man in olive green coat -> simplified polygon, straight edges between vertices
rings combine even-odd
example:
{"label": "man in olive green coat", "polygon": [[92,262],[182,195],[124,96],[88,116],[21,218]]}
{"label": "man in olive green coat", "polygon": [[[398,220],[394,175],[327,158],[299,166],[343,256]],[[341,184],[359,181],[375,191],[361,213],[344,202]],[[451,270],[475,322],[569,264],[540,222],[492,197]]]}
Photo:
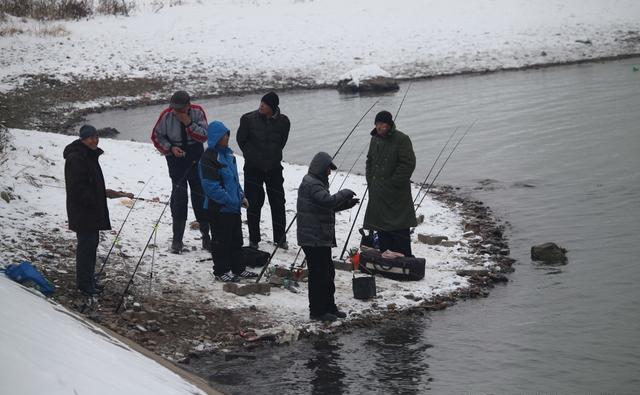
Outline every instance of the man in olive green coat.
{"label": "man in olive green coat", "polygon": [[364,228],[374,230],[378,232],[381,251],[390,250],[402,253],[406,256],[412,256],[411,249],[410,228],[417,226],[416,217],[412,199],[410,178],[415,168],[416,161],[410,138],[405,134],[396,129],[391,113],[387,111],[380,111],[375,118],[375,128],[371,131],[372,136],[367,156],[366,167],[366,176],[370,196],[363,224]]}

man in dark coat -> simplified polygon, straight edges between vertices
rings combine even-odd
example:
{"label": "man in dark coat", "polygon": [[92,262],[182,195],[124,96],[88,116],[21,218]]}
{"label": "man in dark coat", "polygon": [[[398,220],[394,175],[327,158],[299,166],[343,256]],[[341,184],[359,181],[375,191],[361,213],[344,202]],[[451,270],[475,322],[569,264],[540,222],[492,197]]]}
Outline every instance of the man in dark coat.
{"label": "man in dark coat", "polygon": [[99,290],[94,279],[97,247],[99,243],[99,230],[111,230],[109,215],[106,198],[123,197],[133,198],[133,195],[105,189],[105,184],[102,171],[99,162],[99,156],[103,154],[103,150],[98,147],[99,138],[97,130],[92,125],[85,125],[80,128],[79,139],[66,146],[63,153],[65,165],[66,202],[69,229],[77,233],[76,272],[76,285],[79,290],[88,295],[95,295]]}
{"label": "man in dark coat", "polygon": [[270,206],[273,226],[273,240],[280,248],[288,249],[285,231],[286,225],[283,168],[281,164],[282,158],[282,152],[286,144],[290,129],[290,122],[287,116],[281,113],[279,107],[279,98],[274,92],[270,92],[263,96],[258,109],[243,115],[240,120],[240,124],[237,134],[237,141],[245,159],[244,170],[244,190],[249,203],[249,207],[247,212],[250,246],[257,249],[261,240],[260,225],[261,212],[265,197],[263,186],[265,183]]}
{"label": "man in dark coat", "polygon": [[338,318],[345,318],[346,314],[338,310],[334,300],[335,286],[334,282],[335,272],[331,252],[331,248],[336,246],[335,231],[335,212],[351,208],[359,202],[354,192],[348,189],[341,190],[334,195],[330,195],[328,177],[332,170],[337,170],[330,155],[324,152],[320,152],[314,156],[309,166],[308,174],[304,176],[298,190],[297,211],[297,242],[304,249],[309,269],[309,306],[311,319],[325,321],[334,321]]}
{"label": "man in dark coat", "polygon": [[169,107],[162,112],[152,131],[151,139],[158,151],[166,158],[170,177],[172,182],[172,190],[170,203],[171,209],[173,234],[171,252],[177,254],[181,253],[183,246],[183,239],[188,213],[188,194],[187,185],[191,190],[191,203],[202,234],[202,249],[210,249],[211,239],[209,232],[209,227],[203,207],[204,196],[197,167],[198,162],[204,150],[203,144],[207,139],[207,129],[208,125],[205,113],[202,107],[191,103],[189,94],[184,91],[177,91],[171,97]]}
{"label": "man in dark coat", "polygon": [[381,111],[376,116],[366,162],[366,176],[370,196],[365,215],[363,227],[378,232],[381,251],[390,250],[402,253],[406,256],[412,256],[410,234],[410,228],[417,226],[411,191],[411,184],[410,179],[416,164],[416,160],[411,141],[407,135],[397,130],[391,114],[387,111]]}

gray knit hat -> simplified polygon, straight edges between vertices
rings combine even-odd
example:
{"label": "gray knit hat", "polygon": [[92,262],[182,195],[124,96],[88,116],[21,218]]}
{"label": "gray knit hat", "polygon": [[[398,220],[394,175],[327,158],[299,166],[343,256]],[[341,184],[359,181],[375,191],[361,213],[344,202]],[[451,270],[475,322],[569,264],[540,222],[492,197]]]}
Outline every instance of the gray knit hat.
{"label": "gray knit hat", "polygon": [[185,91],[176,91],[172,96],[170,100],[170,108],[178,110],[182,110],[183,109],[189,104],[191,99],[190,98],[189,94]]}
{"label": "gray knit hat", "polygon": [[86,138],[98,135],[98,131],[97,130],[94,126],[90,125],[84,125],[80,128],[79,133],[80,140],[81,139],[86,139]]}

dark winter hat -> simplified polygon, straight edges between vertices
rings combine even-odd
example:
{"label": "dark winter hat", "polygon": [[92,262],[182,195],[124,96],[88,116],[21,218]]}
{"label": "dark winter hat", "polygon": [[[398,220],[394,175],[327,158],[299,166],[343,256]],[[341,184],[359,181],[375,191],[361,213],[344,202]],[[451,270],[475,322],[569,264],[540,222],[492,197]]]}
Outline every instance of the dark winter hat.
{"label": "dark winter hat", "polygon": [[182,109],[190,103],[190,97],[188,93],[184,91],[177,91],[171,96],[170,103],[170,108],[178,110]]}
{"label": "dark winter hat", "polygon": [[98,135],[98,131],[97,130],[94,126],[88,125],[84,125],[80,128],[79,133],[80,140],[81,139],[85,139],[94,136]]}
{"label": "dark winter hat", "polygon": [[393,117],[391,113],[387,111],[381,111],[376,115],[374,123],[382,122],[387,124],[391,126],[395,126],[394,125]]}
{"label": "dark winter hat", "polygon": [[275,92],[271,91],[263,96],[261,100],[261,102],[263,102],[269,106],[275,112],[279,111],[279,98],[277,94]]}

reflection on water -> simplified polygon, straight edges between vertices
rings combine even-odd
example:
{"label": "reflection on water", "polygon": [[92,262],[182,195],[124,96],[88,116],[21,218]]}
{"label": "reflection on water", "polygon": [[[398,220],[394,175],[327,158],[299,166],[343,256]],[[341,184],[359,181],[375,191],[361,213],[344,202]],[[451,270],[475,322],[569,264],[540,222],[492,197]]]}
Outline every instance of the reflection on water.
{"label": "reflection on water", "polygon": [[340,367],[341,357],[339,352],[341,347],[338,342],[331,340],[322,339],[313,341],[312,346],[314,353],[309,358],[305,365],[307,369],[313,372],[313,377],[310,383],[312,389],[311,393],[319,395],[322,394],[341,394],[344,392],[345,384],[344,380],[346,375]]}
{"label": "reflection on water", "polygon": [[431,345],[424,343],[423,333],[424,327],[420,325],[421,321],[416,320],[407,322],[401,321],[382,328],[373,338],[365,341],[364,353],[373,355],[375,359],[375,364],[369,368],[369,376],[379,379],[379,386],[370,390],[385,393],[417,394],[428,388],[429,375],[426,351]]}
{"label": "reflection on water", "polygon": [[257,359],[224,361],[224,356],[216,355],[200,360],[192,361],[188,367],[200,375],[209,378],[210,383],[215,387],[232,394],[250,393],[255,394],[291,394],[310,393],[319,395],[332,394],[420,394],[428,390],[431,379],[428,361],[428,351],[432,346],[425,341],[424,330],[431,324],[427,317],[418,317],[412,320],[388,320],[375,327],[336,335],[328,335],[298,343],[292,347],[267,347],[251,351]]}

